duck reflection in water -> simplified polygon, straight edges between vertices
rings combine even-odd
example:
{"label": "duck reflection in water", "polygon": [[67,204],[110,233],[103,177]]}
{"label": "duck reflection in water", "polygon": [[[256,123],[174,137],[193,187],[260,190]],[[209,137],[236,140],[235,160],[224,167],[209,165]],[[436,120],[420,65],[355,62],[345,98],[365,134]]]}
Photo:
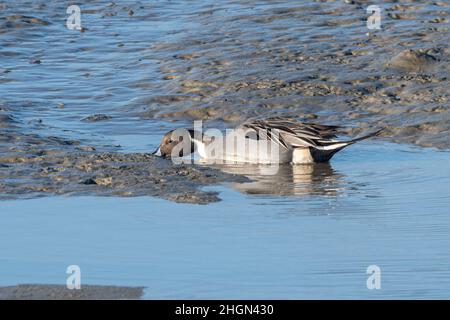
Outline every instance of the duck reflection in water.
{"label": "duck reflection in water", "polygon": [[306,165],[280,165],[276,168],[272,166],[264,165],[243,164],[235,165],[228,164],[216,166],[223,171],[229,173],[244,175],[251,179],[251,182],[241,183],[233,183],[232,187],[241,192],[248,194],[275,195],[323,195],[336,196],[342,188],[343,183],[342,179],[343,175],[335,171],[329,163],[318,163]]}

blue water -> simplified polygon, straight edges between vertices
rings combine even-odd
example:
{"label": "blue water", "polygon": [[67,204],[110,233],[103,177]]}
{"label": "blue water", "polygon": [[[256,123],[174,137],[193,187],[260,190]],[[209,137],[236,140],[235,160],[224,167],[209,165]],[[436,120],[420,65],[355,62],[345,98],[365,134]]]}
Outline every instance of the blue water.
{"label": "blue water", "polygon": [[[343,152],[332,164],[337,181],[324,183],[335,193],[319,194],[304,192],[288,196],[270,195],[249,195],[230,186],[212,187],[219,192],[223,201],[209,205],[176,204],[163,200],[145,197],[140,198],[56,197],[22,201],[3,201],[1,205],[0,248],[0,286],[22,283],[45,283],[66,284],[66,266],[73,264],[81,266],[82,284],[129,285],[146,286],[144,298],[208,298],[253,299],[282,298],[290,299],[305,298],[375,298],[450,298],[450,180],[449,153],[390,144],[363,143]],[[368,290],[366,269],[370,264],[381,267],[381,289]]]}

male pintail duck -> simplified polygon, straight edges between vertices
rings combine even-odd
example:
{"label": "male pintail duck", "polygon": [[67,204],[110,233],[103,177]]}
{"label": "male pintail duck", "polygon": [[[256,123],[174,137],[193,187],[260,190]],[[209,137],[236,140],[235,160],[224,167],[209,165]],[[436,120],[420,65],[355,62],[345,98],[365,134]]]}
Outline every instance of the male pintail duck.
{"label": "male pintail duck", "polygon": [[[207,135],[192,129],[183,129],[171,130],[164,135],[158,148],[153,154],[159,156],[172,159],[186,156],[196,151],[203,162],[226,161],[266,164],[271,163],[307,164],[323,162],[328,162],[334,154],[348,146],[362,140],[378,135],[382,129],[354,139],[344,141],[336,139],[337,135],[342,127],[338,126],[299,122],[291,119],[278,117],[264,120],[254,120],[243,123],[231,132],[227,132],[218,145],[219,139],[215,136]],[[235,143],[242,137],[241,143]],[[211,148],[214,144],[211,142],[216,142],[215,148]],[[256,142],[257,147],[252,149]],[[268,141],[270,146],[266,147]]]}

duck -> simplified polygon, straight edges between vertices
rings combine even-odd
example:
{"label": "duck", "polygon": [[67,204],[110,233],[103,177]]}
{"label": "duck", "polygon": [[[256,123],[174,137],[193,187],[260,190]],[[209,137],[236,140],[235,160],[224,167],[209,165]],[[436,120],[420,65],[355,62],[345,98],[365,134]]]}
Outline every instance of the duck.
{"label": "duck", "polygon": [[241,163],[264,164],[308,164],[329,162],[336,153],[357,142],[379,135],[383,129],[379,129],[368,134],[353,139],[345,140],[337,139],[338,134],[342,133],[344,127],[335,125],[328,125],[306,122],[301,122],[291,118],[273,117],[272,118],[251,120],[245,122],[233,129],[227,131],[224,136],[218,129],[211,134],[209,129],[204,133],[200,130],[182,128],[169,131],[162,138],[159,146],[152,155],[174,160],[186,159],[186,156],[196,153],[200,156],[199,162],[206,163]]}

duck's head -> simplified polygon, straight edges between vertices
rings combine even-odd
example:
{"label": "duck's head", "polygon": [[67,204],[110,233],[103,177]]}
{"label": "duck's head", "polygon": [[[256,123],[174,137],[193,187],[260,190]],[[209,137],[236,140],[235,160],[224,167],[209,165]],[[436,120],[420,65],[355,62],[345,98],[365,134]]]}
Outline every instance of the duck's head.
{"label": "duck's head", "polygon": [[169,159],[173,158],[182,157],[190,154],[195,151],[194,136],[194,130],[182,129],[175,129],[177,130],[172,130],[166,133],[162,138],[159,146],[155,152],[153,152],[154,155]]}

